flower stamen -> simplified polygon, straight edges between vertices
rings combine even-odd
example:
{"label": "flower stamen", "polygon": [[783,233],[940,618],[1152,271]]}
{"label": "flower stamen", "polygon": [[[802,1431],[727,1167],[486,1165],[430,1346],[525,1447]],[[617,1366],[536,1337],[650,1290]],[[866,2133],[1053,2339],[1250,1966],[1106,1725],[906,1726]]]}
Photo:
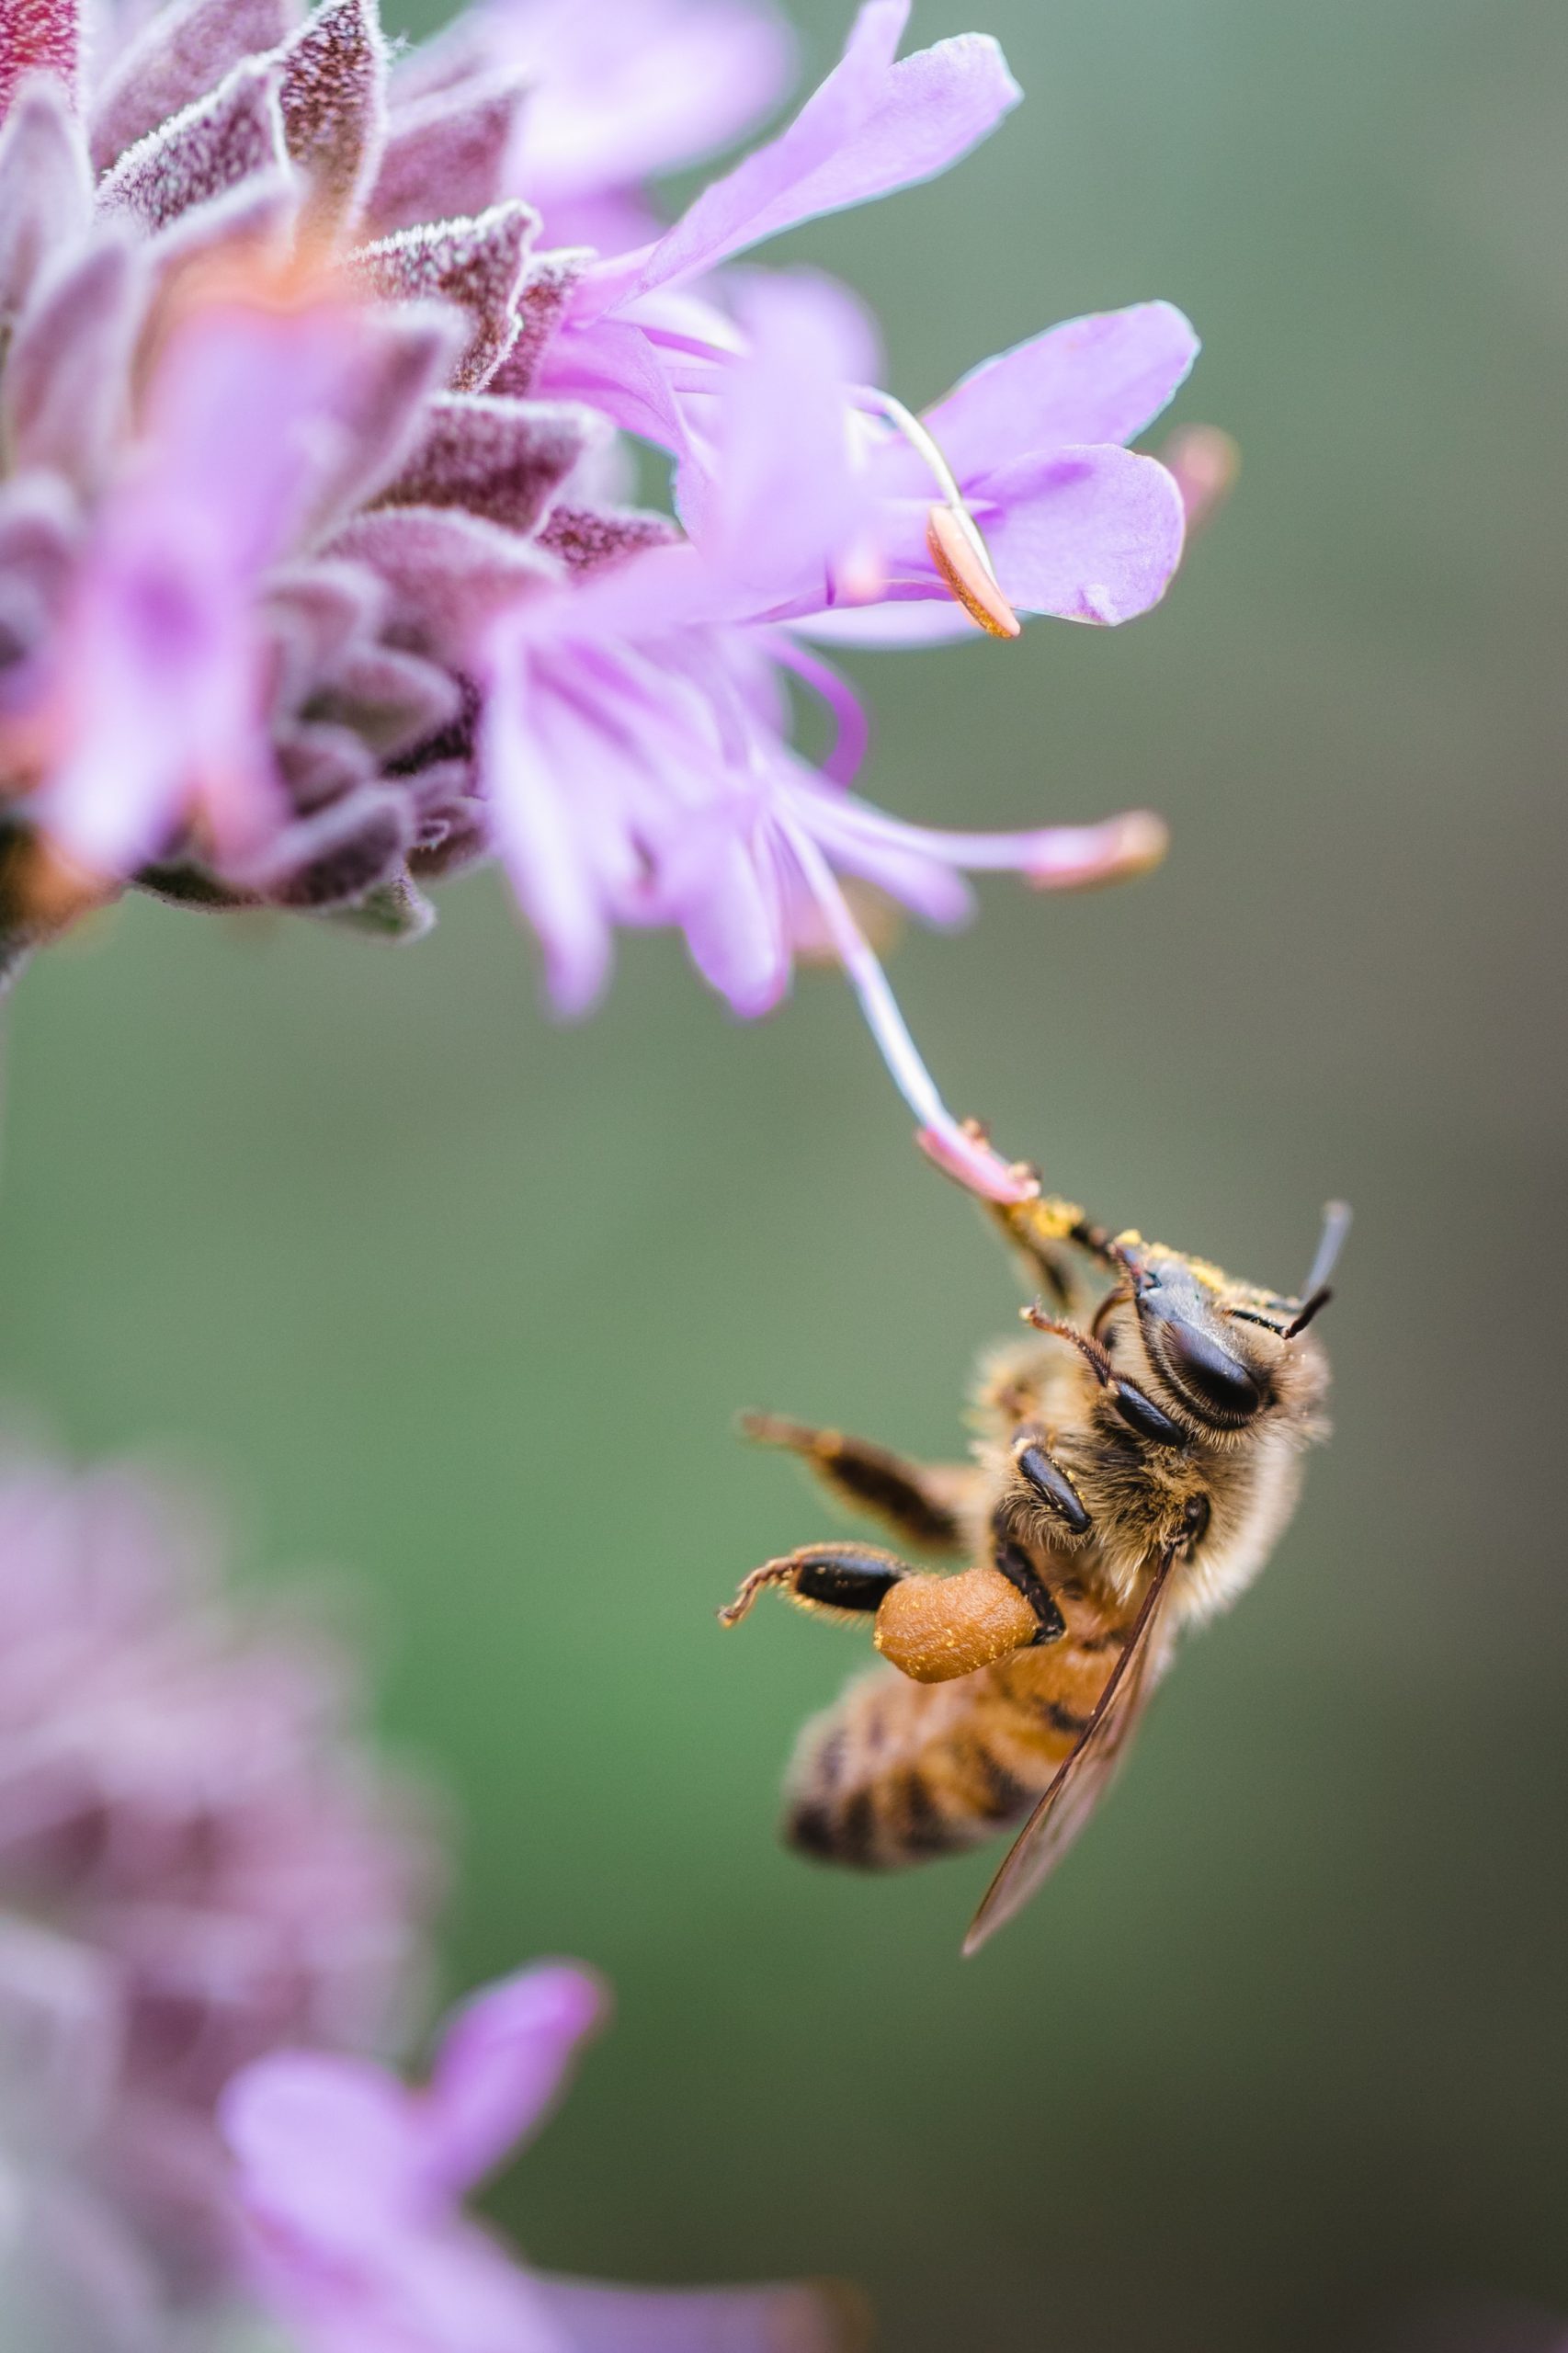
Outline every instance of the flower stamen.
{"label": "flower stamen", "polygon": [[918,1051],[880,962],[855,919],[840,886],[819,847],[803,827],[782,821],[791,853],[821,913],[828,935],[893,1082],[918,1122],[917,1141],[922,1150],[949,1175],[982,1198],[1008,1205],[1032,1197],[1039,1185],[1031,1171],[1000,1159],[972,1122],[962,1123],[948,1109]]}
{"label": "flower stamen", "polygon": [[862,404],[877,409],[910,444],[928,468],[941,491],[941,502],[928,510],[926,543],[934,563],[954,598],[986,633],[1010,640],[1022,632],[1018,617],[1004,593],[983,533],[938,444],[926,427],[895,395],[869,387],[861,392]]}

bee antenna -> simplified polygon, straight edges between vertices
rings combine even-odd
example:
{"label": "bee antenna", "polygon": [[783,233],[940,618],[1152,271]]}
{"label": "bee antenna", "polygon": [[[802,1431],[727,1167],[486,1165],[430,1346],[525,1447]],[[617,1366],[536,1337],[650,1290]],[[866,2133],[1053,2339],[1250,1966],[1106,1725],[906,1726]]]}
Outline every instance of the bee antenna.
{"label": "bee antenna", "polygon": [[1311,1294],[1294,1318],[1282,1331],[1280,1336],[1287,1340],[1292,1339],[1304,1331],[1334,1296],[1333,1289],[1325,1284]]}
{"label": "bee antenna", "polygon": [[1318,1246],[1301,1295],[1304,1302],[1295,1329],[1301,1329],[1326,1302],[1327,1286],[1351,1227],[1352,1212],[1347,1203],[1335,1199],[1325,1206]]}

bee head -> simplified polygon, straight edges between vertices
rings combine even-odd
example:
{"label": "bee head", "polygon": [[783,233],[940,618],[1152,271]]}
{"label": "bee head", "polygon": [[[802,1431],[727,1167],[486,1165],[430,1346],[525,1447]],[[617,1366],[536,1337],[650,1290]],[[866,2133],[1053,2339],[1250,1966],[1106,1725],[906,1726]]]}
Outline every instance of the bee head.
{"label": "bee head", "polygon": [[1153,1367],[1189,1418],[1209,1428],[1227,1431],[1244,1427],[1259,1411],[1270,1393],[1268,1370],[1256,1362],[1257,1351],[1229,1330],[1218,1297],[1203,1284],[1187,1261],[1165,1255],[1142,1259],[1129,1253],[1128,1270],[1140,1333]]}
{"label": "bee head", "polygon": [[1123,1236],[1116,1250],[1126,1278],[1121,1298],[1130,1299],[1149,1367],[1184,1420],[1215,1436],[1244,1431],[1267,1406],[1305,1404],[1321,1388],[1324,1371],[1315,1347],[1300,1352],[1294,1345],[1331,1298],[1327,1279],[1348,1227],[1349,1211],[1331,1203],[1311,1273],[1300,1297],[1287,1297],[1233,1283],[1217,1269],[1173,1252],[1144,1246],[1137,1236]]}

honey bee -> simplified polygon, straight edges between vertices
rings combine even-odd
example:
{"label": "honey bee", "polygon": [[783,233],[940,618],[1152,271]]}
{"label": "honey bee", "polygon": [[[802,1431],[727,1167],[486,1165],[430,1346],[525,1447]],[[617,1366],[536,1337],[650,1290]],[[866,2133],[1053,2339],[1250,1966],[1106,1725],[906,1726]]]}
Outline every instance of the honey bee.
{"label": "honey bee", "polygon": [[801,1547],[751,1572],[720,1620],[733,1627],[769,1586],[809,1612],[865,1622],[883,1662],[804,1727],[788,1775],[784,1837],[813,1859],[862,1869],[896,1868],[969,1847],[1023,1821],[975,1915],[963,1948],[971,1953],[1033,1894],[1077,1836],[1110,1781],[1182,1629],[1231,1605],[1262,1568],[1295,1507],[1302,1449],[1323,1436],[1328,1367],[1312,1325],[1350,1220],[1343,1204],[1330,1204],[1312,1270],[1299,1297],[1262,1290],[1191,1256],[1093,1224],[1074,1204],[1038,1195],[991,1210],[1041,1297],[1021,1312],[1032,1333],[981,1361],[971,1462],[926,1466],[870,1442],[769,1415],[744,1416],[748,1435],[798,1453],[839,1500],[879,1519],[914,1550],[970,1563],[955,1574],[924,1572],[880,1547],[834,1540]]}

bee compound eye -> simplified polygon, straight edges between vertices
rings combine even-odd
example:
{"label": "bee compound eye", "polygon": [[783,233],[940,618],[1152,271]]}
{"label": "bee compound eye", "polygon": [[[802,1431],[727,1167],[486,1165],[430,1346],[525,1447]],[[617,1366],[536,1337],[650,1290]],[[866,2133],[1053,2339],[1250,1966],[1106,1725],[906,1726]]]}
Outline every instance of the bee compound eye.
{"label": "bee compound eye", "polygon": [[1206,1408],[1224,1423],[1249,1419],[1263,1405],[1263,1392],[1248,1369],[1196,1324],[1175,1318],[1160,1322],[1159,1346],[1171,1379],[1201,1408]]}

